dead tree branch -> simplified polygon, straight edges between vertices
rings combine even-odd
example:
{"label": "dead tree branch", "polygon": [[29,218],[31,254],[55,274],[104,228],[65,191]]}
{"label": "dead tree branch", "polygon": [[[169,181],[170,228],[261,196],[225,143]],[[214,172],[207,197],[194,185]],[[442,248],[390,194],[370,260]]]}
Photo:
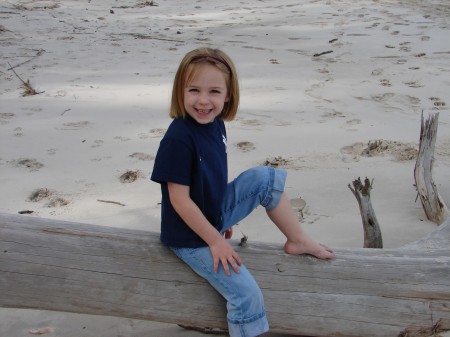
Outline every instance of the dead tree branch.
{"label": "dead tree branch", "polygon": [[[8,63],[10,66],[11,67],[6,70],[13,70],[13,69],[25,64],[42,55],[46,51],[43,49],[39,49],[36,54],[36,55],[25,61],[14,66],[12,66]],[[17,77],[17,74],[16,75]],[[19,78],[20,80],[20,77]]]}
{"label": "dead tree branch", "polygon": [[363,185],[360,178],[353,181],[353,189],[350,184],[348,186],[356,198],[358,202],[362,219],[364,232],[364,248],[383,248],[382,237],[381,231],[371,203],[370,196],[370,191],[372,188],[372,184],[366,176],[366,178]]}
{"label": "dead tree branch", "polygon": [[432,112],[424,122],[424,116],[422,110],[420,138],[419,152],[415,167],[414,174],[418,195],[420,199],[428,220],[432,221],[438,224],[442,224],[449,214],[448,209],[438,192],[437,188],[432,177],[432,169],[434,158],[434,153],[438,124],[439,112]]}

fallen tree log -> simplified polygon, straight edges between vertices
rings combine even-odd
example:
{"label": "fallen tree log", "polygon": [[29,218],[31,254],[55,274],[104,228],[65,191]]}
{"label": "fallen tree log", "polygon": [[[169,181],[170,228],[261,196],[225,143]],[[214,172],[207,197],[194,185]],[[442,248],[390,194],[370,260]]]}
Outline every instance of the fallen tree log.
{"label": "fallen tree log", "polygon": [[[224,301],[207,283],[196,275],[161,244],[157,233],[83,224],[0,213],[0,307],[37,309],[123,317],[205,327],[226,328]],[[432,234],[417,245],[400,249],[336,249],[336,260],[322,261],[309,256],[293,256],[283,253],[281,245],[248,242],[246,248],[233,241],[236,249],[260,285],[264,294],[271,331],[307,336],[422,336],[422,332],[431,333],[450,329],[450,221],[448,220],[438,228],[436,244]]]}

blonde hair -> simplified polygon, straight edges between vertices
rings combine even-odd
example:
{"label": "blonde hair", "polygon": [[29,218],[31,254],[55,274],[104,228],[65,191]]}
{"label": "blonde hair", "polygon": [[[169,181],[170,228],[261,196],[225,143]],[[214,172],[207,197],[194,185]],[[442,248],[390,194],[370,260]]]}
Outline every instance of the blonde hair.
{"label": "blonde hair", "polygon": [[222,112],[218,117],[226,121],[230,121],[234,119],[237,113],[239,102],[239,87],[237,73],[233,63],[229,56],[219,49],[205,48],[200,48],[191,51],[186,54],[182,60],[176,73],[173,85],[171,104],[169,114],[170,118],[184,118],[186,115],[184,104],[184,90],[186,85],[190,83],[195,75],[196,65],[203,63],[208,63],[214,65],[220,70],[226,74],[226,83],[229,100],[225,104]]}

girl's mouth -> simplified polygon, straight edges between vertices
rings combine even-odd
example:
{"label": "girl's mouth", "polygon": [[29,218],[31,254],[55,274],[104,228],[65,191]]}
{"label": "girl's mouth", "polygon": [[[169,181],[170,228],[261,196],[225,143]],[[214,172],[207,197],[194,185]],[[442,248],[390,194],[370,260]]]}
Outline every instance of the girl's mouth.
{"label": "girl's mouth", "polygon": [[196,109],[197,113],[204,115],[208,114],[213,110],[209,109]]}

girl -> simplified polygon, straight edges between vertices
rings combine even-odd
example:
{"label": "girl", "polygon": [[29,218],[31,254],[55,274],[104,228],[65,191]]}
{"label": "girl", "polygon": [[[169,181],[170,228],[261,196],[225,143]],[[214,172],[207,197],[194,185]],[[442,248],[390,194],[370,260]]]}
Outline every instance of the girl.
{"label": "girl", "polygon": [[161,240],[198,274],[206,279],[227,300],[227,318],[230,337],[250,337],[259,335],[269,330],[262,294],[254,279],[242,263],[241,259],[226,239],[231,237],[231,227],[247,216],[259,205],[264,206],[269,217],[286,237],[285,252],[291,254],[310,254],[322,259],[334,258],[333,251],[311,239],[302,229],[286,195],[283,191],[286,177],[286,171],[264,166],[247,170],[229,184],[227,173],[227,140],[224,122],[235,119],[239,102],[239,87],[236,71],[232,61],[225,53],[218,49],[202,48],[187,53],[181,62],[174,80],[170,113],[173,120],[161,142],[156,157],[151,179],[161,184],[162,197],[161,210]]}

